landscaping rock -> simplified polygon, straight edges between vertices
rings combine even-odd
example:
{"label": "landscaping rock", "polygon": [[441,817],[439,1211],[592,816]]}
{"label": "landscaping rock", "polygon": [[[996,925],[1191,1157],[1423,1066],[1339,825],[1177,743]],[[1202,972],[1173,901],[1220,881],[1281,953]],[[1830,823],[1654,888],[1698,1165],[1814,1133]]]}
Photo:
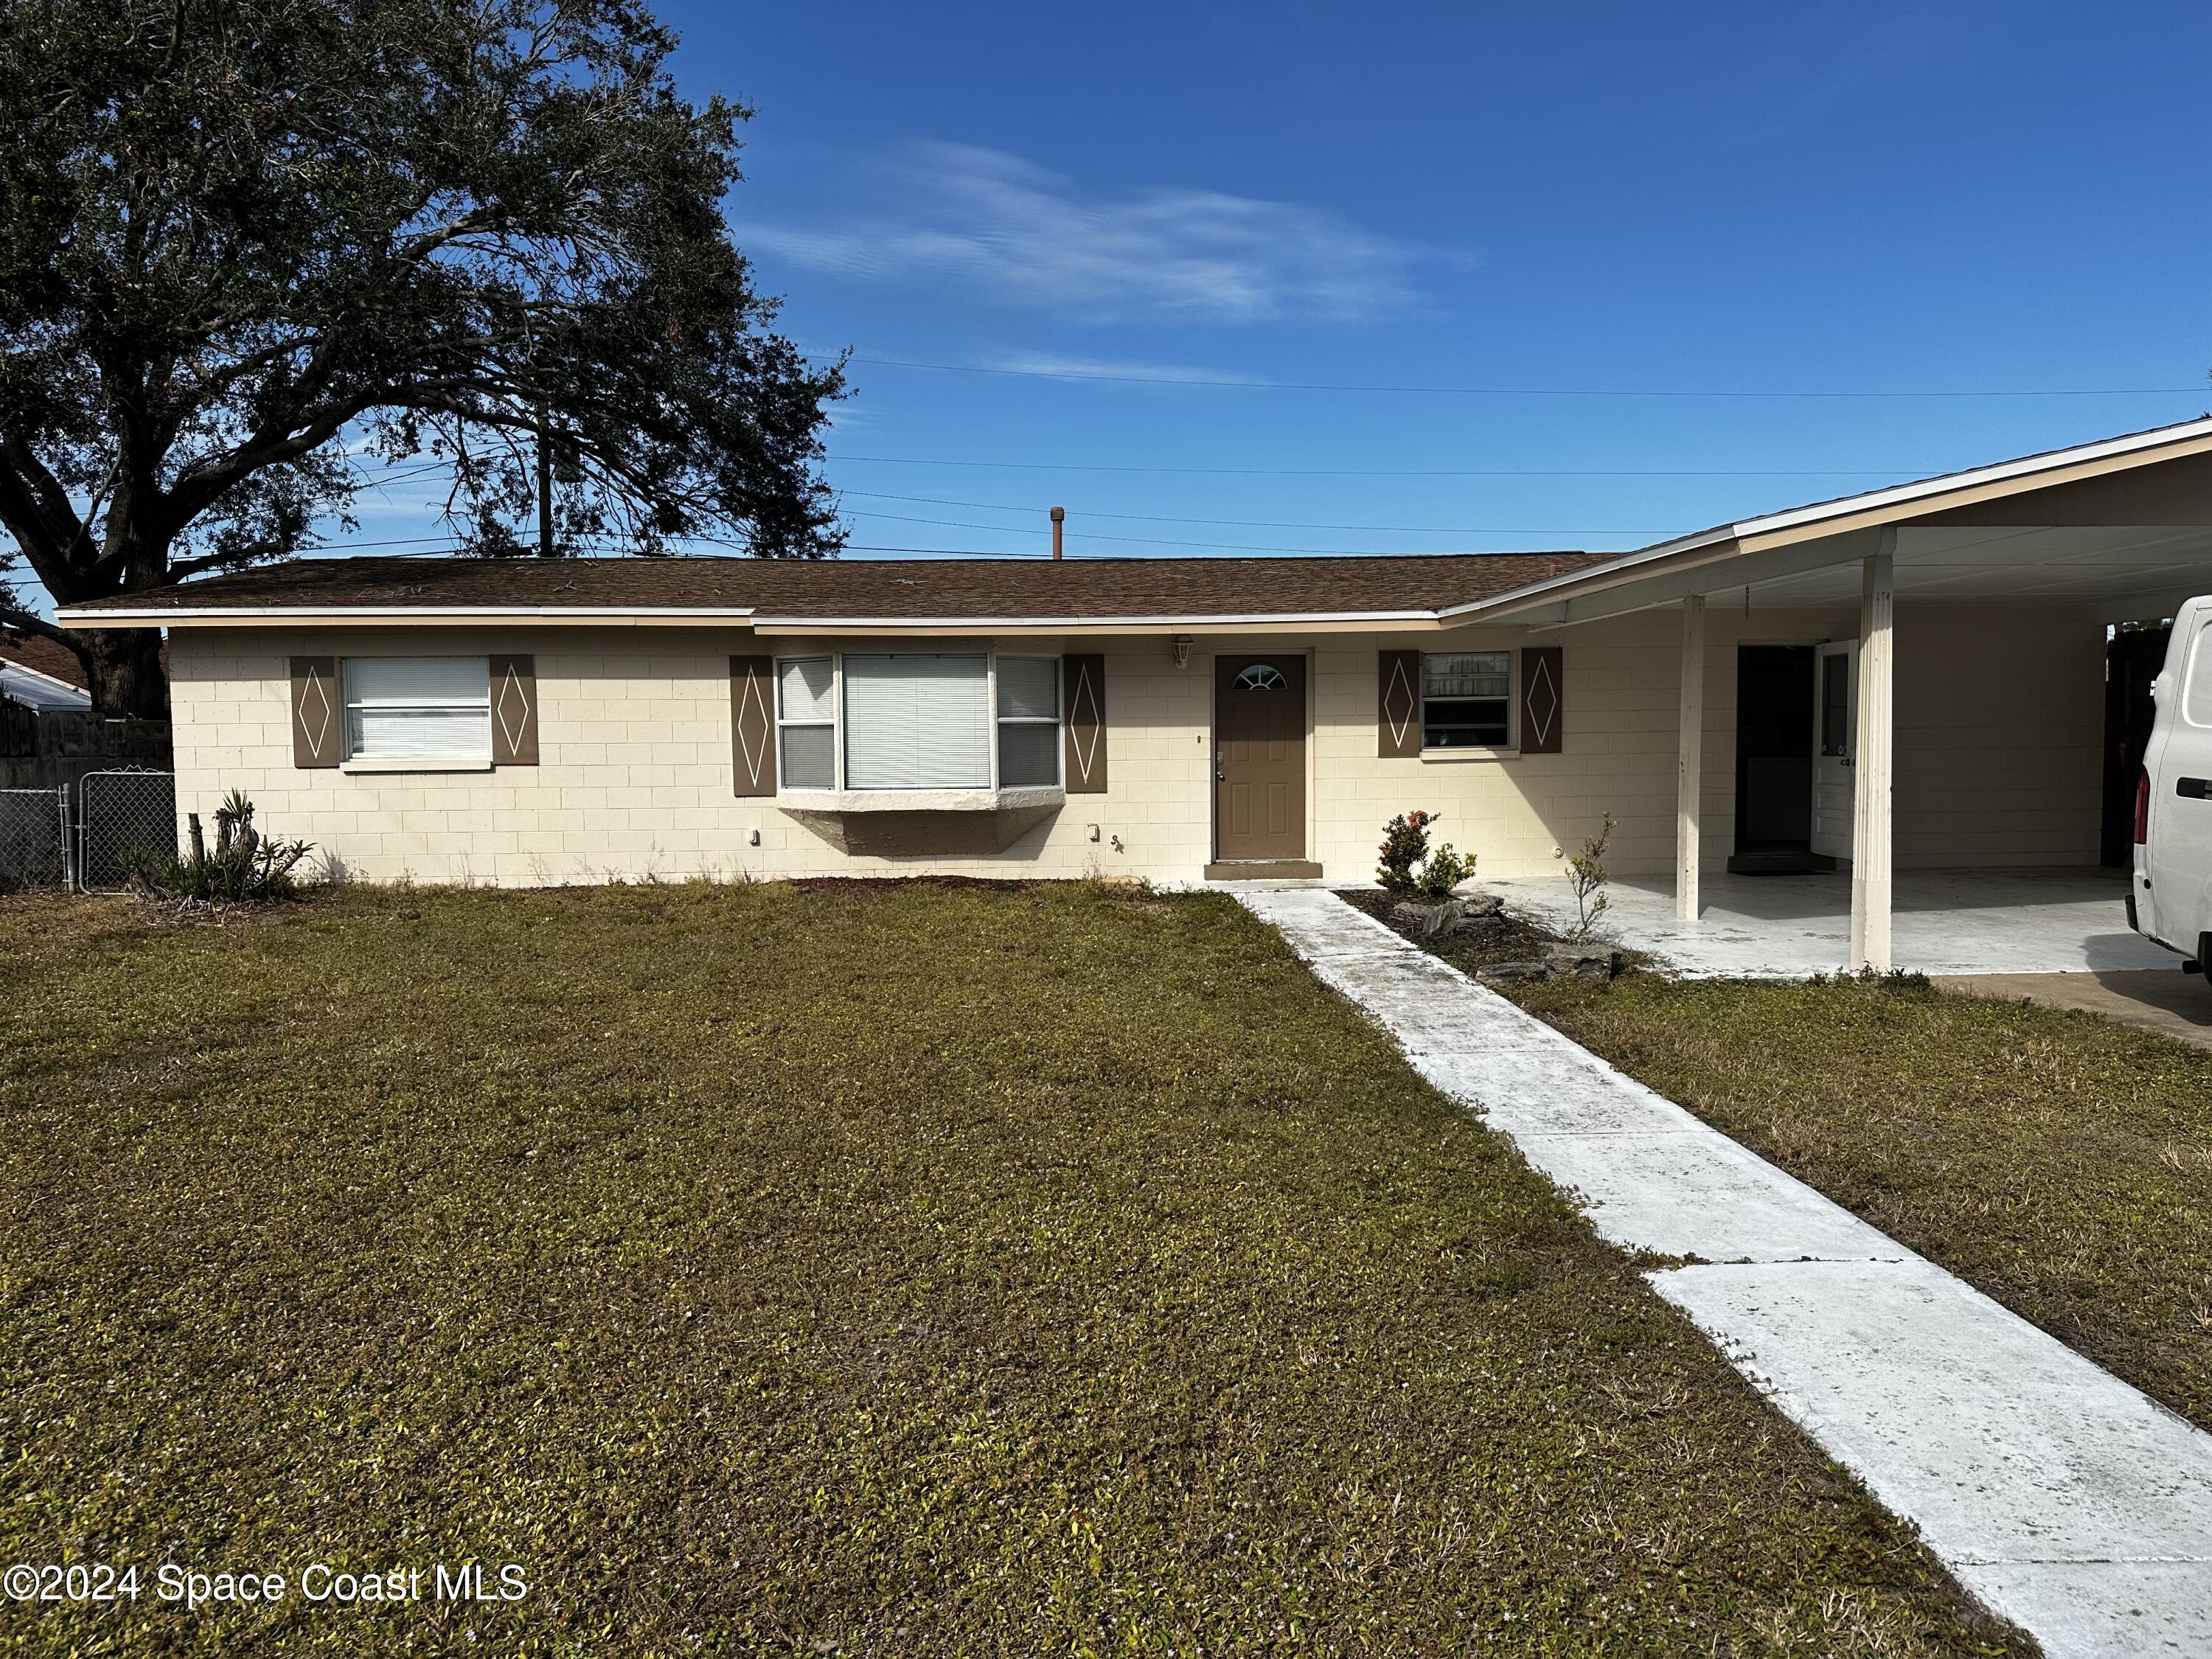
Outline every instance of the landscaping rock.
{"label": "landscaping rock", "polygon": [[1492,964],[1477,971],[1474,976],[1478,981],[1493,983],[1509,983],[1548,979],[1551,975],[1548,963],[1542,961],[1523,961]]}
{"label": "landscaping rock", "polygon": [[1498,895],[1483,894],[1464,897],[1455,896],[1433,905],[1402,902],[1393,907],[1393,915],[1415,925],[1425,939],[1462,931],[1468,922],[1493,918],[1503,913],[1504,901]]}
{"label": "landscaping rock", "polygon": [[1592,981],[1611,979],[1621,971],[1621,954],[1617,949],[1596,949],[1587,945],[1562,943],[1550,946],[1545,960],[1547,978],[1569,977]]}

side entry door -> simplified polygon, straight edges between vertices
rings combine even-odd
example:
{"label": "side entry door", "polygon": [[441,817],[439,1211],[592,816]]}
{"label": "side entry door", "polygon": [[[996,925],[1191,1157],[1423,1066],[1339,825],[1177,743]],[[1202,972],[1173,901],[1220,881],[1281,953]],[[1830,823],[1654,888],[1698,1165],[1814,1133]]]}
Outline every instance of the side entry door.
{"label": "side entry door", "polygon": [[1843,860],[1851,859],[1855,817],[1855,756],[1857,683],[1856,641],[1830,641],[1819,647],[1815,714],[1812,852]]}

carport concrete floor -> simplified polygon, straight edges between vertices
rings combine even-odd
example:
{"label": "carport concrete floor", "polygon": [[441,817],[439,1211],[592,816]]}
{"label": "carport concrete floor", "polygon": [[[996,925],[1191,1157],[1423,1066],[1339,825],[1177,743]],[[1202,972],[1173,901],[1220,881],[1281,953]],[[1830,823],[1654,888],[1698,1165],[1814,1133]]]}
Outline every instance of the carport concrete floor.
{"label": "carport concrete floor", "polygon": [[[2101,974],[2162,969],[2179,978],[2178,957],[2128,930],[2124,914],[2126,872],[2103,869],[2051,868],[1994,871],[1905,871],[1896,873],[1893,914],[1893,958],[1898,968],[1937,975]],[[1694,924],[1675,919],[1671,877],[1617,879],[1606,890],[1611,904],[1599,930],[1690,976],[1804,977],[1846,969],[1850,931],[1850,877],[1847,868],[1830,874],[1759,876],[1708,872],[1702,880],[1703,912]],[[1554,930],[1574,921],[1575,904],[1564,875],[1484,879],[1474,884]]]}

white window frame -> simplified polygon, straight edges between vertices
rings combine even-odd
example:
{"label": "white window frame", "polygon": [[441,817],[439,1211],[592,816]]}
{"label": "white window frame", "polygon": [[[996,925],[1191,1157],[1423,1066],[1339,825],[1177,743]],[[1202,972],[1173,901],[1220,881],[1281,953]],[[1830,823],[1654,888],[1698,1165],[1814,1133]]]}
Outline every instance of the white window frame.
{"label": "white window frame", "polygon": [[[1048,724],[1064,731],[1066,718],[1064,653],[1021,651],[962,651],[955,645],[932,647],[921,654],[983,655],[986,660],[985,692],[990,726],[988,783],[981,792],[965,787],[931,785],[880,789],[854,789],[845,785],[847,719],[845,651],[797,651],[775,655],[770,665],[776,688],[776,732],[779,793],[793,793],[809,797],[939,794],[1065,789],[1065,743],[1054,744],[1055,779],[1049,784],[1006,786],[1002,781],[998,738],[1000,724]],[[822,720],[785,720],[781,695],[781,669],[786,662],[827,659],[832,664],[833,783],[827,788],[789,784],[783,776],[781,733],[786,725],[819,726]],[[1002,656],[1009,659],[1048,661],[1054,665],[1057,714],[1049,720],[1036,716],[1000,716],[998,712],[998,665]],[[887,654],[878,649],[853,653],[865,655]]]}
{"label": "white window frame", "polygon": [[[1001,727],[1010,725],[1042,725],[1051,726],[1057,736],[1064,732],[1066,694],[1061,656],[1025,653],[1000,653],[991,652],[987,670],[993,714],[992,775],[994,789],[1003,787],[999,742]],[[997,698],[999,663],[1004,659],[1050,663],[1053,672],[1054,714],[1048,717],[1000,714]],[[1054,745],[1054,775],[1048,782],[1012,787],[1024,788],[1065,788],[1065,740],[1063,735]]]}
{"label": "white window frame", "polygon": [[[1480,759],[1517,755],[1520,730],[1520,650],[1511,647],[1492,647],[1419,653],[1417,673],[1419,697],[1418,718],[1422,736],[1421,754],[1425,760]],[[1431,746],[1428,742],[1426,662],[1431,656],[1499,655],[1507,658],[1506,736],[1503,743],[1454,746]]]}
{"label": "white window frame", "polygon": [[[340,771],[359,773],[391,772],[490,771],[494,765],[494,748],[491,681],[489,656],[417,653],[402,656],[398,653],[344,657],[338,660]],[[447,755],[398,755],[356,750],[353,739],[354,715],[357,708],[354,690],[353,670],[356,664],[370,661],[413,661],[416,660],[450,660],[481,664],[484,671],[484,695],[483,702],[426,698],[406,705],[386,705],[387,709],[426,710],[482,708],[485,714],[483,746],[481,751]]]}
{"label": "white window frame", "polygon": [[[775,657],[772,662],[775,719],[775,757],[779,790],[786,787],[782,781],[785,766],[782,735],[787,728],[815,728],[828,724],[832,734],[831,776],[830,789],[835,790],[844,774],[843,733],[844,726],[842,653],[814,651]],[[831,711],[830,719],[786,719],[781,670],[786,663],[826,660],[832,665]],[[812,792],[819,786],[797,786]]]}

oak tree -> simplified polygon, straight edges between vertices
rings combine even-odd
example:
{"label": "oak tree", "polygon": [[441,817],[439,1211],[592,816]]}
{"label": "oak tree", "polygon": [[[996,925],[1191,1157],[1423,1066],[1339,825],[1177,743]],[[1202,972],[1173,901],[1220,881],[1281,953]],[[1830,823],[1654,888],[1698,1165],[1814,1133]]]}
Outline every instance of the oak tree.
{"label": "oak tree", "polygon": [[738,172],[739,105],[681,97],[666,67],[674,40],[639,4],[598,0],[8,0],[0,15],[0,617],[63,640],[85,661],[97,707],[114,714],[166,712],[155,632],[63,630],[28,611],[7,580],[20,559],[62,605],[149,590],[308,549],[336,526],[376,470],[416,458],[446,480],[445,516],[457,547],[477,553],[522,553],[546,453],[551,453],[560,545],[653,554],[702,536],[769,556],[823,556],[841,544],[820,463],[827,404],[842,393],[842,364],[812,364],[773,327],[777,302],[757,293],[722,213]]}

